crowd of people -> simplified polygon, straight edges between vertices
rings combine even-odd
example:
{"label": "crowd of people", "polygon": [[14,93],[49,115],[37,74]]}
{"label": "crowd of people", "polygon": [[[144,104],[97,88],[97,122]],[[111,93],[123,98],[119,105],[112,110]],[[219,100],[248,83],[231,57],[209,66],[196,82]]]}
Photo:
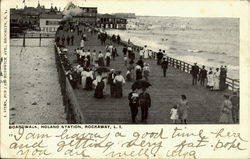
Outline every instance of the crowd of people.
{"label": "crowd of people", "polygon": [[209,90],[214,91],[222,90],[220,91],[222,91],[226,89],[227,87],[226,83],[227,71],[227,67],[225,66],[221,66],[220,68],[216,68],[214,71],[211,67],[208,72],[207,69],[206,71],[204,64],[200,70],[199,65],[198,67],[197,63],[194,63],[191,70],[192,78],[192,83],[193,85],[197,85],[197,81],[199,81],[201,86],[206,86]]}
{"label": "crowd of people", "polygon": [[[77,36],[81,37],[80,47],[74,50],[74,55],[76,59],[76,65],[73,66],[68,62],[67,51],[64,46],[67,45],[73,45],[75,37],[73,35],[69,38],[67,38],[57,36],[56,41],[60,47],[61,58],[66,69],[66,74],[74,90],[75,89],[83,89],[87,91],[94,90],[94,97],[98,99],[104,98],[109,93],[111,98],[123,98],[123,87],[125,83],[142,80],[149,81],[151,66],[145,61],[155,59],[158,66],[162,69],[163,77],[167,76],[167,71],[169,63],[165,50],[160,49],[157,53],[147,48],[147,44],[138,51],[139,58],[136,62],[136,53],[132,45],[128,41],[128,45],[123,47],[122,52],[123,54],[124,66],[127,70],[125,78],[122,75],[122,71],[111,68],[112,61],[114,61],[119,55],[115,46],[110,42],[105,42],[108,38],[107,33],[102,31],[96,31],[95,29],[86,27],[83,31],[77,27],[68,31],[77,32]],[[191,72],[193,79],[192,84],[196,85],[198,80],[202,86],[206,86],[211,90],[226,90],[226,78],[227,70],[226,66],[219,69],[218,68],[213,72],[212,68],[208,73],[204,66],[200,69],[196,63],[192,67]],[[137,122],[136,118],[140,107],[141,109],[141,121],[147,123],[148,111],[151,106],[151,98],[145,86],[141,88],[130,88],[133,90],[129,93],[128,97],[131,114],[131,118],[133,123]],[[180,120],[180,123],[187,124],[188,120],[189,105],[186,95],[181,95],[180,101],[175,105],[174,105],[170,111],[170,119],[175,123],[179,123],[178,120]],[[86,32],[90,32],[91,36],[95,36],[96,34],[102,45],[106,45],[104,50],[99,51],[87,49],[85,43],[88,39]],[[231,116],[233,121],[237,123],[237,109],[232,105],[237,105],[237,100],[231,97],[223,102],[223,108],[226,107],[232,110]],[[119,44],[121,43],[121,39],[119,35],[113,35],[110,39],[111,41]],[[219,122],[225,122],[225,118],[223,115]],[[68,41],[65,44],[65,38]],[[110,90],[108,93],[108,86]]]}

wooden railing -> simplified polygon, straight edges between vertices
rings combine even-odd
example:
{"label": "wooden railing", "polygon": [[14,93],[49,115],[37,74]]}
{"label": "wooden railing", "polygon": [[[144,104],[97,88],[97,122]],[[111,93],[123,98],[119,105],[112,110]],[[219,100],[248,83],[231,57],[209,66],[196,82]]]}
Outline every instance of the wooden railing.
{"label": "wooden railing", "polygon": [[55,33],[51,32],[53,33],[39,32],[33,32],[29,33],[10,33],[10,38],[55,38]]}
{"label": "wooden railing", "polygon": [[[168,63],[169,61],[169,66],[173,67],[180,70],[190,74],[192,67],[192,65],[183,61],[170,57],[167,57]],[[240,87],[239,81],[238,79],[234,79],[227,77],[226,78],[226,83],[227,85],[229,90],[238,91],[239,91],[239,85]],[[132,43],[130,43],[131,46],[133,50],[139,52],[139,50],[143,48],[143,47],[136,45]],[[124,46],[128,46],[128,42],[124,41],[121,41],[120,44]],[[111,37],[109,34],[108,38],[111,39]],[[154,52],[152,53],[156,55],[156,52]]]}
{"label": "wooden railing", "polygon": [[56,44],[55,47],[55,57],[57,69],[59,77],[59,82],[61,87],[61,91],[63,98],[63,103],[65,107],[65,111],[67,115],[67,119],[68,123],[73,123],[71,124],[80,123],[85,123],[83,113],[81,112],[79,104],[74,93],[74,91],[66,75],[66,71],[63,65],[61,59],[60,61],[59,49]]}

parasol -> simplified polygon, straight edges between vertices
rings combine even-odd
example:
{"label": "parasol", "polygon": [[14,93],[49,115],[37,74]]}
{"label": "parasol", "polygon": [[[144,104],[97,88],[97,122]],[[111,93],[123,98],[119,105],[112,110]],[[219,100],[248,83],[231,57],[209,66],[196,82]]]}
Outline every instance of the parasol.
{"label": "parasol", "polygon": [[144,80],[137,80],[139,81],[135,81],[132,85],[131,87],[132,89],[135,88],[139,89],[142,88],[149,88],[147,87],[152,86],[148,81]]}
{"label": "parasol", "polygon": [[109,72],[111,70],[109,68],[105,67],[99,67],[95,70],[100,73],[105,72]]}

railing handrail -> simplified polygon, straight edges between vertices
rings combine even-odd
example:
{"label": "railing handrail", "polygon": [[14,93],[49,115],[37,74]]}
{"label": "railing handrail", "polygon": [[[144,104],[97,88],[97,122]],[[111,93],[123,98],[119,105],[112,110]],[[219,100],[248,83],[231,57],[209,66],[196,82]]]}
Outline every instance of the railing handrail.
{"label": "railing handrail", "polygon": [[[172,57],[168,56],[167,57],[169,60],[169,62],[173,62],[173,67],[177,68],[177,64],[179,68],[180,69],[185,72],[190,73],[191,67],[194,66],[190,64],[190,63],[182,61]],[[231,85],[227,85],[233,88],[232,89],[232,90],[237,89],[239,89],[239,84],[239,79],[233,79],[229,77],[226,77],[226,81],[227,84],[233,84]],[[132,45],[132,47],[139,48],[139,49],[143,48],[143,47],[136,45],[131,42],[130,45]],[[127,44],[128,46],[128,42],[124,41],[121,40],[120,43],[126,46]],[[152,51],[153,55],[154,54],[158,53],[156,51]],[[228,82],[227,81],[228,80],[234,81],[232,83]],[[110,37],[112,36],[108,35],[110,39]],[[186,64],[187,66],[187,67],[185,66]],[[238,86],[238,87],[236,87],[234,86]],[[201,69],[200,67],[199,69]]]}
{"label": "railing handrail", "polygon": [[[57,60],[60,62],[56,64],[61,66],[58,66],[62,69],[63,77],[59,77],[59,80],[65,80],[64,92],[62,92],[62,94],[66,93],[67,99],[71,100],[70,101],[70,103],[65,102],[70,105],[70,104],[74,105],[70,108],[73,109],[73,114],[69,114],[72,115],[76,114],[78,116],[74,116],[75,118],[76,123],[85,123],[84,118],[84,116],[81,110],[78,102],[72,87],[69,81],[69,80],[66,75],[66,70],[62,63],[61,59],[60,61],[60,56],[58,51],[59,49],[59,48],[55,43],[56,52],[55,50]],[[63,78],[65,79],[60,79]]]}

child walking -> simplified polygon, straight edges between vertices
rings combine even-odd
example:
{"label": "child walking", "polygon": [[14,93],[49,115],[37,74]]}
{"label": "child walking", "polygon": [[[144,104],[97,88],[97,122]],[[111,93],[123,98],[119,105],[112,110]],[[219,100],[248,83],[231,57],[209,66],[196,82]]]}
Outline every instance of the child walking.
{"label": "child walking", "polygon": [[177,105],[174,105],[171,110],[170,112],[171,116],[170,119],[174,122],[172,123],[176,124],[178,119],[179,118],[178,113]]}

